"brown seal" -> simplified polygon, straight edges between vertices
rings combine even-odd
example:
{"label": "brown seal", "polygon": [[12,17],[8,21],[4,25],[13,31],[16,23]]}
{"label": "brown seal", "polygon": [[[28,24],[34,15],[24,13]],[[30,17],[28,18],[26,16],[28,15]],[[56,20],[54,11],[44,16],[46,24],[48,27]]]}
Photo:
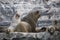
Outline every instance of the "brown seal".
{"label": "brown seal", "polygon": [[36,11],[29,12],[28,15],[27,15],[21,19],[21,21],[16,27],[15,31],[20,32],[36,32],[36,29],[35,31],[37,21],[40,16],[40,15],[39,11],[36,10]]}

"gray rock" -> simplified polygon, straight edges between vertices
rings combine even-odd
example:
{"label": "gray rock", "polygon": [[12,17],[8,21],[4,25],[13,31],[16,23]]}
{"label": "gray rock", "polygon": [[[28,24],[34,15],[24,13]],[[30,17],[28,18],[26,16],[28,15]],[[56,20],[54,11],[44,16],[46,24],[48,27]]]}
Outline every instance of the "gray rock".
{"label": "gray rock", "polygon": [[[53,15],[51,17],[55,14],[56,14],[60,15],[60,2],[58,1],[52,1],[48,0],[50,1],[42,0],[28,0],[30,1],[26,0],[0,0],[0,17],[4,18],[3,19],[3,21],[12,21],[13,18],[12,18],[18,9],[19,13],[21,10],[21,13],[25,13],[30,11],[31,10],[40,10],[42,14],[46,16],[47,15],[49,14],[47,13],[53,13]],[[19,33],[15,32],[17,33],[12,33],[8,34],[4,33],[0,33],[0,40],[21,40],[19,39],[24,40],[60,40],[60,32],[56,31],[53,35],[51,35],[47,32],[31,33],[20,33],[22,32]],[[5,23],[1,22],[3,23],[0,22],[0,25],[5,26],[10,25],[10,23],[9,23],[3,22]],[[25,16],[25,14],[22,15]],[[21,5],[21,3],[22,3],[22,4]],[[60,17],[60,16],[59,15],[59,17]],[[52,19],[53,19],[53,18],[52,17]],[[43,24],[42,23],[42,25],[43,25]]]}
{"label": "gray rock", "polygon": [[17,40],[17,39],[21,40],[19,39],[24,40],[60,40],[59,36],[60,38],[60,32],[56,32],[52,35],[51,35],[47,32],[34,33],[30,33],[18,32],[20,33],[16,32],[14,33],[7,34],[5,33],[0,33],[0,40],[5,38],[5,39],[9,40],[7,39],[12,40]]}

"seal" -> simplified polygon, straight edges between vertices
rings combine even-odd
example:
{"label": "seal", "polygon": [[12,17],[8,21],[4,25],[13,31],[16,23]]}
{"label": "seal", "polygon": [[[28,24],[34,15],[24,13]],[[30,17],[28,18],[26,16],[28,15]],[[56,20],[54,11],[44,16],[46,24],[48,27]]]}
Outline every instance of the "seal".
{"label": "seal", "polygon": [[27,15],[21,19],[21,21],[16,27],[15,31],[20,32],[36,32],[35,28],[36,30],[36,25],[37,21],[40,16],[40,14],[38,10],[30,12],[29,11],[28,15]]}

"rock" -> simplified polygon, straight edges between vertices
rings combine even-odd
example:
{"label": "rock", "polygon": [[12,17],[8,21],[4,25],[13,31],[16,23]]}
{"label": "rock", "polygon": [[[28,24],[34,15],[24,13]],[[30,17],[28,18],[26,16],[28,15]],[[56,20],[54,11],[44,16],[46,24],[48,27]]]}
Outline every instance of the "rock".
{"label": "rock", "polygon": [[10,22],[0,22],[0,26],[10,26]]}
{"label": "rock", "polygon": [[[55,35],[51,35],[47,32],[34,33],[30,33],[18,32],[20,33],[16,32],[8,34],[4,33],[0,33],[0,40],[5,39],[6,39],[9,40],[7,39],[12,40],[18,40],[16,39],[21,40],[19,39],[24,40],[56,40],[54,39],[59,40],[60,40],[59,36],[60,38],[60,32],[57,32],[57,31],[53,34]],[[8,37],[8,35],[9,35],[9,36]]]}

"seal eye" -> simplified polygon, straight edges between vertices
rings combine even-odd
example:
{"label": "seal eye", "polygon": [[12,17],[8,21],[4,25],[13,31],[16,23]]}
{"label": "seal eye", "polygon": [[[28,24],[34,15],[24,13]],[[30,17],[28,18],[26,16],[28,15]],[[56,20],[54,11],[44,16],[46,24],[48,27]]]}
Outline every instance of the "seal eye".
{"label": "seal eye", "polygon": [[37,11],[36,10],[35,15],[39,14],[39,11]]}
{"label": "seal eye", "polygon": [[39,11],[36,11],[36,13],[39,13]]}

